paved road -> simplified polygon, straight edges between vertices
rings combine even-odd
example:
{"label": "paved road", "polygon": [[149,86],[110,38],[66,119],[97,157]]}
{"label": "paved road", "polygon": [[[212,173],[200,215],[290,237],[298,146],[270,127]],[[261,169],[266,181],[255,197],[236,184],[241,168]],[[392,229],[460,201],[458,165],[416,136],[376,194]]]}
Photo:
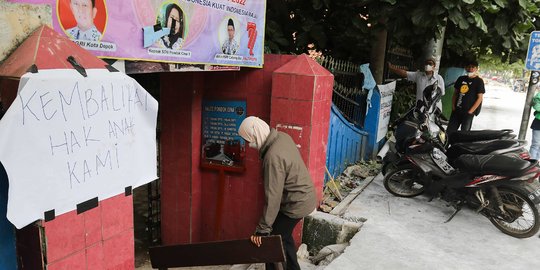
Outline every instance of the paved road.
{"label": "paved road", "polygon": [[[361,231],[352,240],[346,251],[329,265],[325,270],[368,269],[522,269],[536,269],[540,267],[540,239],[536,236],[526,239],[516,239],[502,233],[491,224],[488,219],[470,210],[462,210],[450,223],[443,223],[452,214],[452,208],[446,206],[445,202],[437,200],[428,203],[428,198],[422,196],[410,199],[394,197],[386,191],[382,185],[382,176],[380,175],[352,202],[344,217],[365,217],[367,221]],[[488,84],[482,111],[473,123],[473,129],[496,129],[511,128],[518,132],[526,93],[516,93],[501,85]]]}
{"label": "paved road", "polygon": [[[523,111],[525,103],[526,93],[513,92],[508,86],[494,82],[491,82],[486,85],[486,92],[481,112],[473,121],[472,129],[476,130],[487,129],[513,129],[517,135],[520,128]],[[530,141],[531,136],[531,132],[529,128],[527,128],[526,140]]]}

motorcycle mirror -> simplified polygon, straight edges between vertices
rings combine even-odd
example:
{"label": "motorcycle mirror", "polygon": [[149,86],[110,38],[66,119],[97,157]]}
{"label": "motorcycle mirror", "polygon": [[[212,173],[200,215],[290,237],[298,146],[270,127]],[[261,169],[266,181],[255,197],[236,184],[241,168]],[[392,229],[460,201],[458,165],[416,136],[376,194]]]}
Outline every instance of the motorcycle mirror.
{"label": "motorcycle mirror", "polygon": [[431,101],[433,93],[433,85],[429,85],[423,90],[423,94],[424,100],[429,101]]}
{"label": "motorcycle mirror", "polygon": [[436,80],[432,85],[428,85],[424,90],[423,95],[424,93],[424,98],[427,109],[427,111],[432,111],[432,107],[436,107],[436,103],[439,101],[442,96],[442,89],[436,85],[438,85],[438,83]]}
{"label": "motorcycle mirror", "polygon": [[424,104],[425,103],[421,100],[417,100],[416,104],[416,108],[419,109],[421,109]]}

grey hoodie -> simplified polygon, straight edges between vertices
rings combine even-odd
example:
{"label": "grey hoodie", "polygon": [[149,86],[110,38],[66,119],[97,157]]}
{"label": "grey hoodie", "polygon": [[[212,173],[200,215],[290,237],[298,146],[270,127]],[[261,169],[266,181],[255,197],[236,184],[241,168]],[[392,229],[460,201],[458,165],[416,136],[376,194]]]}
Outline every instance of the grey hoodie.
{"label": "grey hoodie", "polygon": [[266,234],[272,231],[272,227],[277,215],[280,211],[287,216],[294,219],[303,218],[312,212],[316,207],[317,201],[314,186],[308,171],[293,140],[288,134],[272,129],[269,135],[260,150],[260,156],[263,161],[265,197],[266,201],[262,216],[256,229],[256,233]]}

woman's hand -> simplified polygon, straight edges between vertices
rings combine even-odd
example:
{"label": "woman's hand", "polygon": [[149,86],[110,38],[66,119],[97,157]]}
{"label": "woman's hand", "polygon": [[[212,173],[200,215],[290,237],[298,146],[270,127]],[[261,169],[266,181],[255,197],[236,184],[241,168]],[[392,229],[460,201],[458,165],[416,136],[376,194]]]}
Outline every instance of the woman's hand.
{"label": "woman's hand", "polygon": [[258,247],[260,247],[262,244],[262,238],[261,236],[253,235],[250,238],[251,242],[257,246]]}

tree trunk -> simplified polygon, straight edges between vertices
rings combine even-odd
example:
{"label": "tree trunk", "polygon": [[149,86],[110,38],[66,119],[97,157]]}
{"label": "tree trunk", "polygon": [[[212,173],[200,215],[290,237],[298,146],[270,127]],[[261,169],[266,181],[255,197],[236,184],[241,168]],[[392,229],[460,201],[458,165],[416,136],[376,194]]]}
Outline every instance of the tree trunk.
{"label": "tree trunk", "polygon": [[423,64],[426,59],[433,58],[436,62],[436,70],[437,74],[440,69],[440,61],[442,53],[446,27],[443,27],[442,31],[441,36],[440,38],[436,40],[434,39],[427,43],[426,47],[424,49],[423,59],[419,59]]}
{"label": "tree trunk", "polygon": [[370,65],[373,76],[377,84],[382,84],[384,72],[385,64],[385,59],[387,36],[387,30],[381,30],[376,33],[372,42],[371,55],[371,61]]}

